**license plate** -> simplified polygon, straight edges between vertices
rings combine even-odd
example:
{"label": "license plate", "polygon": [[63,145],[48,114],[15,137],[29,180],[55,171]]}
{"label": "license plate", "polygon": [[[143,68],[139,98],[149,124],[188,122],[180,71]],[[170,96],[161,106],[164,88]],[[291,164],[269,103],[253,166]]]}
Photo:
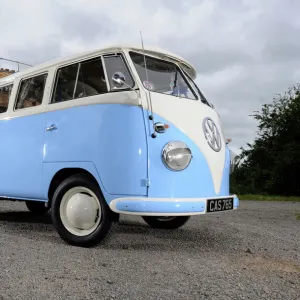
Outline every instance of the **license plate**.
{"label": "license plate", "polygon": [[207,200],[207,211],[208,213],[213,212],[217,212],[231,210],[233,209],[233,198],[225,198],[221,199],[211,199]]}

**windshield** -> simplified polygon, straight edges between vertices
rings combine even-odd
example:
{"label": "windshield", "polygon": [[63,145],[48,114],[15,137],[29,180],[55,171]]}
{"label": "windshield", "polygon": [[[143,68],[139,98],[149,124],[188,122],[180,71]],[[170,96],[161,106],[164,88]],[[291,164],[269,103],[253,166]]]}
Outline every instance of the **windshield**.
{"label": "windshield", "polygon": [[[145,88],[151,91],[170,95],[185,98],[196,100],[197,98],[195,91],[193,91],[189,83],[187,82],[178,66],[173,63],[159,59],[147,56],[144,60],[144,55],[130,51],[130,55],[133,62],[141,80]],[[148,81],[145,66],[145,60],[146,60],[147,71],[148,75]]]}
{"label": "windshield", "polygon": [[188,81],[193,88],[197,91],[197,94],[203,103],[211,107],[213,107],[212,103],[209,102],[205,97],[198,87],[197,85],[188,74],[184,71],[185,76],[187,77]]}

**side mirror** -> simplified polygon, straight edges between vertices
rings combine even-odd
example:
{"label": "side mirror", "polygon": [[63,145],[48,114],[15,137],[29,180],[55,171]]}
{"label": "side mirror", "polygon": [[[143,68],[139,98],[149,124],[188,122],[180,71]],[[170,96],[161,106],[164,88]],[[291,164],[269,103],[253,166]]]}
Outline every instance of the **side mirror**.
{"label": "side mirror", "polygon": [[169,125],[167,124],[162,123],[158,122],[157,121],[154,125],[154,128],[156,132],[161,133],[165,133],[166,131],[169,127]]}
{"label": "side mirror", "polygon": [[126,85],[125,81],[125,77],[123,73],[119,72],[115,72],[112,77],[112,80],[115,84],[115,88],[120,88],[124,86],[125,85]]}

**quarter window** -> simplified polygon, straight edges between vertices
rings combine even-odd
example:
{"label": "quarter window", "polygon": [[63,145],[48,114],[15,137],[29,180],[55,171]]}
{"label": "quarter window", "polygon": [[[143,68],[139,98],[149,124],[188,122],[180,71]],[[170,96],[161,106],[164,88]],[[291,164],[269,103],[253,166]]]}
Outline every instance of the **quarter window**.
{"label": "quarter window", "polygon": [[[134,86],[134,83],[129,71],[127,68],[125,63],[121,55],[110,55],[112,56],[108,56],[104,57],[105,65],[107,72],[108,79],[110,84],[110,89],[111,91],[123,89],[127,89]],[[119,86],[121,85],[116,85],[116,83],[112,80],[113,76],[116,76],[122,79],[126,84]]]}
{"label": "quarter window", "polygon": [[101,58],[97,58],[91,60],[65,67],[58,70],[55,86],[55,88],[51,102],[54,103],[92,96],[102,94],[108,92]]}
{"label": "quarter window", "polygon": [[74,92],[76,80],[78,69],[79,63],[74,65],[69,66],[59,69],[57,75],[55,92],[54,93],[53,102],[58,102],[65,101],[73,99]]}
{"label": "quarter window", "polygon": [[4,113],[6,112],[8,107],[9,101],[10,96],[13,85],[13,84],[1,87],[0,88],[0,113]]}
{"label": "quarter window", "polygon": [[39,75],[28,79],[22,80],[19,91],[15,109],[20,109],[41,105],[43,98],[45,85],[47,77],[47,74],[42,74],[44,75]]}

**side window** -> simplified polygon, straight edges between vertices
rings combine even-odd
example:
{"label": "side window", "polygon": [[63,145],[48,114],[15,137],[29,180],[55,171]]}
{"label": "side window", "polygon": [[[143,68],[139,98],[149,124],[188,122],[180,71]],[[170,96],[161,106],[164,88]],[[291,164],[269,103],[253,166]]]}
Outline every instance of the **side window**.
{"label": "side window", "polygon": [[[129,71],[121,55],[115,55],[111,56],[108,56],[104,57],[107,74],[110,85],[110,89],[113,90],[124,89],[128,89],[128,86],[133,88],[134,84],[134,83]],[[117,84],[111,79],[114,77],[121,78],[126,84],[127,85],[123,85]]]}
{"label": "side window", "polygon": [[6,112],[8,107],[9,101],[10,96],[13,85],[13,84],[1,87],[0,88],[0,113],[4,113]]}
{"label": "side window", "polygon": [[75,99],[97,95],[107,93],[107,87],[102,63],[101,58],[97,58],[91,60],[65,67],[58,70],[55,87],[55,89],[51,103],[55,103]]}
{"label": "side window", "polygon": [[42,74],[44,75],[40,75],[27,79],[21,81],[20,89],[19,90],[16,104],[15,109],[20,109],[41,105],[43,97],[45,84],[47,78],[47,74]]}
{"label": "side window", "polygon": [[101,58],[98,58],[93,60],[81,63],[80,66],[78,76],[78,80],[75,94],[75,98],[86,97],[101,94],[108,93],[105,77],[102,63]]}

